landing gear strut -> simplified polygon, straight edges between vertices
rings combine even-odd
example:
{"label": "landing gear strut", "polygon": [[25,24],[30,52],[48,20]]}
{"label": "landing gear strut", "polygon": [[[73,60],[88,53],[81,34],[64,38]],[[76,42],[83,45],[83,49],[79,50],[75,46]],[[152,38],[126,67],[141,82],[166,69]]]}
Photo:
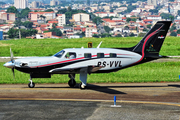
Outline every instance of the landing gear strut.
{"label": "landing gear strut", "polygon": [[28,85],[29,88],[34,88],[35,87],[35,83],[31,81],[33,80],[32,79],[28,80],[30,81]]}
{"label": "landing gear strut", "polygon": [[69,80],[68,84],[71,88],[75,87],[76,83],[75,78],[75,74],[69,74],[69,76],[70,80]]}

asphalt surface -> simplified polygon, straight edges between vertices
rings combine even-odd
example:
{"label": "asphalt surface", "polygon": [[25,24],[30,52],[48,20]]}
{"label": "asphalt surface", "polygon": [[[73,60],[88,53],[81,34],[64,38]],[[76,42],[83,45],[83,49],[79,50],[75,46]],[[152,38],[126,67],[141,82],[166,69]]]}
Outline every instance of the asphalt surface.
{"label": "asphalt surface", "polygon": [[[32,119],[37,120],[55,119],[82,120],[99,120],[101,119],[128,120],[180,120],[180,81],[175,83],[132,83],[122,84],[118,83],[114,84],[88,84],[88,88],[85,90],[81,90],[77,87],[73,88],[69,88],[67,84],[36,84],[36,88],[28,88],[27,84],[13,85],[0,85],[0,120],[21,120],[19,119],[28,120]],[[114,104],[114,95],[117,99],[117,106],[113,106]]]}

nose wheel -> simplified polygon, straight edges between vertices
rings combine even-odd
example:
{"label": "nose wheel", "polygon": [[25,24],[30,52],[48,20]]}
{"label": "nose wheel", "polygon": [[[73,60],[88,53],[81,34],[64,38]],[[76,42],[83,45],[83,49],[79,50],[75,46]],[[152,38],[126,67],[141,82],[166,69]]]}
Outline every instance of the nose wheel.
{"label": "nose wheel", "polygon": [[34,88],[35,87],[35,83],[33,82],[31,81],[33,80],[28,80],[30,81],[28,85],[29,88]]}

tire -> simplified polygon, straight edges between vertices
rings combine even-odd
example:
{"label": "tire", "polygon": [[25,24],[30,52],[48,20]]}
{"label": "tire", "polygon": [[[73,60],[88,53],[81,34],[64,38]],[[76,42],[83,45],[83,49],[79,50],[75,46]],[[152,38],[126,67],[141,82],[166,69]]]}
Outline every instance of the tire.
{"label": "tire", "polygon": [[82,87],[82,81],[79,85],[79,87],[82,91],[83,90],[87,88],[87,86]]}
{"label": "tire", "polygon": [[35,83],[33,81],[31,85],[31,82],[29,82],[28,87],[30,88],[34,88],[35,87]]}
{"label": "tire", "polygon": [[72,88],[75,87],[76,83],[77,82],[73,79],[71,79],[68,81],[68,85]]}

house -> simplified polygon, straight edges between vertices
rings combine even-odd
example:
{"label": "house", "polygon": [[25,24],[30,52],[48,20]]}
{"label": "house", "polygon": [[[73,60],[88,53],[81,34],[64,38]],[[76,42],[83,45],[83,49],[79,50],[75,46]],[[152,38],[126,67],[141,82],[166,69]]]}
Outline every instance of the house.
{"label": "house", "polygon": [[46,20],[50,20],[55,18],[56,17],[55,12],[51,11],[52,12],[29,12],[28,17],[31,21],[35,21],[45,19]]}
{"label": "house", "polygon": [[149,19],[153,21],[158,21],[162,20],[162,17],[159,15],[150,15],[146,18]]}
{"label": "house", "polygon": [[142,21],[146,24],[152,24],[153,22],[154,21],[150,19],[146,19]]}
{"label": "house", "polygon": [[104,19],[101,19],[104,21],[104,25],[106,26],[110,26],[108,27],[112,28],[126,24],[125,23],[125,21],[121,20],[112,20],[108,18]]}
{"label": "house", "polygon": [[108,17],[106,16],[111,17],[111,16],[116,17],[117,15],[117,13],[111,12],[96,12],[95,15],[102,18],[104,17]]}

